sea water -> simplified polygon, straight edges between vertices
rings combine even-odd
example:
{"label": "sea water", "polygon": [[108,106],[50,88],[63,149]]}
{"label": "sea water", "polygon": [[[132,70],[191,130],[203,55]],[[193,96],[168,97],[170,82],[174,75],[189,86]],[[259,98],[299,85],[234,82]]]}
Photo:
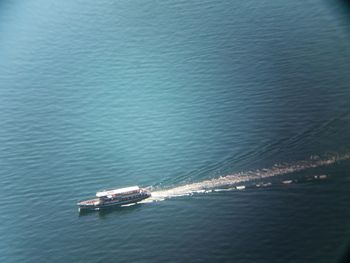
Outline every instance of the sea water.
{"label": "sea water", "polygon": [[[343,255],[349,243],[350,225],[350,160],[350,35],[349,8],[338,1],[124,1],[103,0],[99,1],[5,1],[0,4],[0,262],[337,262]],[[132,186],[151,187],[154,197],[140,204],[94,213],[78,214],[77,201],[93,196],[99,189]]]}

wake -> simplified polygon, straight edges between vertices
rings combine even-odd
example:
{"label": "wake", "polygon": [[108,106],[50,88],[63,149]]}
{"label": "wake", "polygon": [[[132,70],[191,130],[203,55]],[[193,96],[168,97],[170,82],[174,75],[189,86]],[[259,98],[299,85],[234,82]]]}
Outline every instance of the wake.
{"label": "wake", "polygon": [[[206,180],[200,182],[192,183],[168,189],[152,191],[152,196],[143,202],[161,201],[169,198],[190,195],[196,193],[203,193],[215,191],[227,191],[236,189],[241,190],[245,188],[245,186],[240,184],[251,181],[256,181],[271,177],[278,176],[301,171],[312,168],[331,165],[337,162],[350,159],[350,154],[345,154],[341,155],[334,155],[327,158],[321,158],[317,156],[313,156],[308,160],[300,161],[290,164],[276,164],[272,167],[267,169],[259,169],[254,171],[242,172]],[[272,183],[261,183],[256,185],[257,187],[270,185]],[[316,179],[324,179],[325,175],[320,176],[315,176]],[[292,180],[287,180],[282,182],[286,184],[293,182]]]}

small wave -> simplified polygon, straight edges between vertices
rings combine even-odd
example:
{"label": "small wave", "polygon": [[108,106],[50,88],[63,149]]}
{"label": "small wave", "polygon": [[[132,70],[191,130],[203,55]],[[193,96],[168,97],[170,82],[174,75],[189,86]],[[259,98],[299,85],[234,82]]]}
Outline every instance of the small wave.
{"label": "small wave", "polygon": [[315,174],[314,179],[319,179],[324,180],[322,179],[327,179],[328,176],[323,174],[324,175],[316,175]]}
{"label": "small wave", "polygon": [[138,204],[136,203],[133,203],[129,204],[121,205],[121,207],[127,207],[132,206]]}
{"label": "small wave", "polygon": [[260,187],[267,187],[272,185],[272,183],[271,182],[268,182],[264,183],[259,183],[255,185],[255,186],[259,188]]}
{"label": "small wave", "polygon": [[285,180],[281,182],[284,184],[289,184],[293,183],[293,180]]}
{"label": "small wave", "polygon": [[[246,187],[243,185],[237,186],[245,182],[259,180],[271,177],[283,175],[304,170],[333,164],[337,162],[350,159],[350,154],[344,154],[342,155],[334,155],[327,158],[323,159],[318,156],[316,158],[313,156],[308,160],[301,161],[290,164],[276,164],[270,168],[259,169],[254,171],[241,172],[212,179],[205,180],[200,182],[192,183],[168,189],[154,191],[148,201],[149,202],[166,200],[168,198],[192,195],[195,193],[206,193],[214,191],[215,192],[236,190],[241,190]],[[262,187],[271,186],[270,182],[266,183],[260,183],[255,186]],[[317,179],[324,179],[328,176],[322,175],[317,177]],[[289,183],[293,180],[286,180],[285,183]]]}

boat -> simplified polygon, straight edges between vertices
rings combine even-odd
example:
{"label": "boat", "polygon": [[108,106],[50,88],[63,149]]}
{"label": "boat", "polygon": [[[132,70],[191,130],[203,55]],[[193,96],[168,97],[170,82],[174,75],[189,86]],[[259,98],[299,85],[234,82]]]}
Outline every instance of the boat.
{"label": "boat", "polygon": [[81,201],[77,203],[79,208],[79,212],[89,210],[98,210],[111,207],[126,205],[136,203],[141,201],[151,196],[151,192],[147,189],[136,186],[132,186],[130,187],[122,188],[109,190],[105,190],[97,192],[96,195],[97,198]]}

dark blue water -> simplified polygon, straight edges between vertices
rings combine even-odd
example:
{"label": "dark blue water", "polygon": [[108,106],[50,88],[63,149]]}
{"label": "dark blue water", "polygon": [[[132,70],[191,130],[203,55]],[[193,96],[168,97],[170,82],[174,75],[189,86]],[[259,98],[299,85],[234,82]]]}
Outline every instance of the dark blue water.
{"label": "dark blue water", "polygon": [[[350,102],[350,11],[342,2],[313,0],[309,1],[111,1],[5,1],[0,3],[0,262],[298,262],[338,262],[349,244],[350,226]],[[92,195],[102,188],[131,186],[150,186],[156,193],[166,195],[156,201],[118,209],[81,215],[77,213],[76,201]],[[270,177],[259,179],[259,169],[265,168]],[[234,183],[244,184],[246,189],[239,191],[231,189]],[[278,172],[276,164],[292,172]],[[267,187],[255,187],[260,182],[272,184]],[[220,180],[230,178],[227,184],[216,185]],[[323,181],[314,177],[321,174],[328,175]],[[282,180],[293,180],[293,184],[283,185]]]}

